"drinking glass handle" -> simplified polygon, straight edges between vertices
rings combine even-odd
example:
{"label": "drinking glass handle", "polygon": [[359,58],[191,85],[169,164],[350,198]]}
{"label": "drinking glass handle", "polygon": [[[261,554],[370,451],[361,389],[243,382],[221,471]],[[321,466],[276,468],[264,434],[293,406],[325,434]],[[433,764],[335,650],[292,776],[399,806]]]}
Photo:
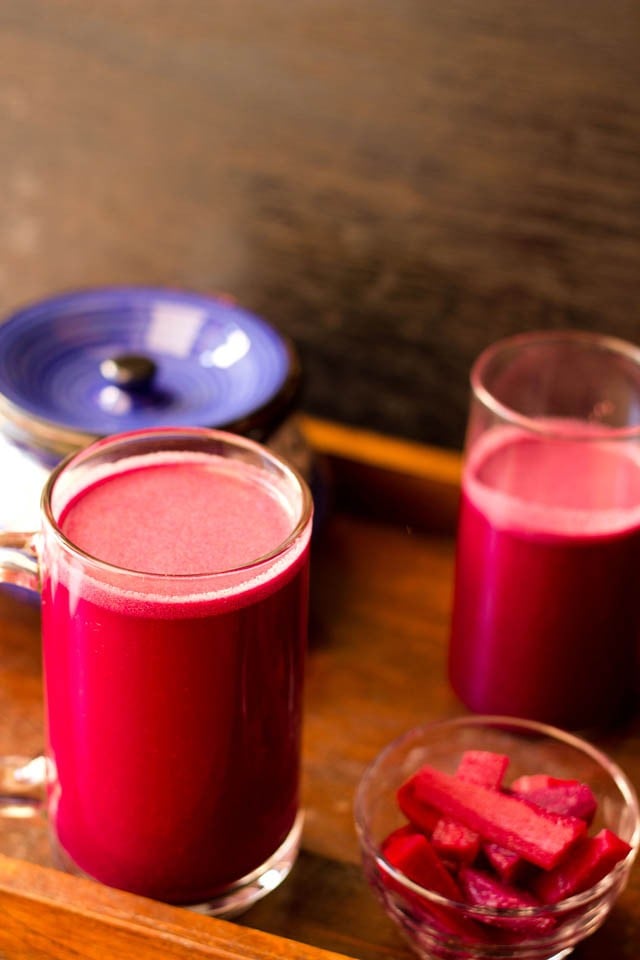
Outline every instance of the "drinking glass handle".
{"label": "drinking glass handle", "polygon": [[39,534],[32,532],[20,532],[6,531],[0,533],[0,582],[19,586],[36,592],[40,591],[40,578],[36,547]]}
{"label": "drinking glass handle", "polygon": [[[0,757],[0,817],[17,817],[22,818],[37,814],[42,807],[44,787],[46,776],[46,762],[44,756],[29,757],[9,755]],[[36,592],[40,591],[40,576],[37,549],[38,534],[33,532],[4,532],[0,533],[0,582],[18,586]]]}
{"label": "drinking glass handle", "polygon": [[44,754],[31,757],[8,755],[0,757],[0,818],[27,819],[41,813],[44,805],[44,793],[47,776],[47,762]]}

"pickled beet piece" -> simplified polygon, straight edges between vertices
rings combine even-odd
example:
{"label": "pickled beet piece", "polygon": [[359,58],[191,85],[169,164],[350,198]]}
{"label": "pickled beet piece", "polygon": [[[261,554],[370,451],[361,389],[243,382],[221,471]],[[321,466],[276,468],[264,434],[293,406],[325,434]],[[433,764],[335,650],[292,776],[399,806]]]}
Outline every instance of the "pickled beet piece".
{"label": "pickled beet piece", "polygon": [[[597,802],[592,790],[589,786],[576,780],[565,780],[552,777],[546,774],[523,775],[512,783],[510,792],[551,812],[578,817],[590,823],[595,813]],[[495,844],[488,843],[483,845],[483,851],[488,861],[501,880],[510,883],[516,881],[521,882],[527,871],[527,864],[519,855]]]}
{"label": "pickled beet piece", "polygon": [[[426,836],[405,825],[391,833],[381,846],[386,861],[420,886],[457,902],[463,902],[462,893],[458,885],[435,852]],[[387,888],[398,893],[416,910],[428,917],[431,923],[449,935],[453,934],[470,943],[483,942],[483,931],[476,923],[460,914],[458,907],[450,907],[436,903],[404,887],[392,875],[382,872],[382,879]]]}
{"label": "pickled beet piece", "polygon": [[434,851],[428,839],[421,833],[408,831],[403,827],[388,836],[382,847],[382,851],[387,861],[414,882],[447,898],[458,901],[462,900],[461,891],[453,878]]}
{"label": "pickled beet piece", "polygon": [[489,787],[498,788],[501,784],[509,763],[509,759],[506,755],[484,750],[465,750],[462,755],[456,771],[456,776],[468,781],[484,785]]}
{"label": "pickled beet piece", "polygon": [[452,860],[457,863],[470,863],[474,861],[480,848],[481,839],[478,833],[458,821],[448,817],[442,817],[437,823],[432,835],[432,844],[440,856]]}
{"label": "pickled beet piece", "polygon": [[[462,863],[471,863],[476,857],[480,847],[480,838],[477,832],[449,817],[441,817],[435,826],[431,837],[434,848],[441,855]],[[496,789],[500,786],[509,762],[508,756],[488,751],[468,750],[463,753],[455,775],[461,779]]]}
{"label": "pickled beet piece", "polygon": [[620,860],[624,859],[631,849],[630,845],[607,828],[602,828],[594,837],[583,837],[557,866],[548,872],[539,874],[532,884],[533,891],[543,903],[552,904],[585,890],[592,886],[605,876]]}
{"label": "pickled beet piece", "polygon": [[[493,910],[508,909],[512,910],[542,906],[540,902],[530,893],[499,881],[483,871],[468,867],[461,867],[458,878],[467,903]],[[506,916],[478,917],[482,922],[526,934],[542,934],[553,928],[555,921],[550,915],[541,914],[512,917]]]}
{"label": "pickled beet piece", "polygon": [[485,858],[502,881],[508,883],[519,882],[522,876],[530,866],[519,854],[496,843],[486,842],[482,847]]}
{"label": "pickled beet piece", "polygon": [[459,821],[478,833],[483,839],[497,843],[520,854],[527,860],[546,869],[554,867],[567,851],[586,830],[586,823],[581,819],[557,814],[537,808],[521,799],[444,773],[428,765],[424,765],[399,790],[410,790],[415,805],[421,803]]}
{"label": "pickled beet piece", "polygon": [[411,779],[402,784],[397,793],[397,801],[400,809],[414,827],[430,838],[434,829],[441,818],[440,812],[426,805],[416,797],[415,791]]}
{"label": "pickled beet piece", "polygon": [[511,785],[511,792],[551,812],[578,817],[590,824],[597,808],[597,802],[592,790],[588,785],[576,780],[561,779],[543,774],[535,774],[518,777]]}

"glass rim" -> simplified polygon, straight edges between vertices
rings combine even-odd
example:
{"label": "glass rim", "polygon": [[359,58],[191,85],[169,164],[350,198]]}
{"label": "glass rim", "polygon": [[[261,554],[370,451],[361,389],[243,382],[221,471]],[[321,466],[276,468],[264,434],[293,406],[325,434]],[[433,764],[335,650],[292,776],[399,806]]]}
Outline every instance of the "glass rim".
{"label": "glass rim", "polygon": [[[41,513],[56,542],[68,553],[74,556],[84,564],[111,575],[164,582],[205,583],[256,570],[284,555],[299,538],[311,520],[313,512],[313,499],[308,484],[299,471],[284,458],[264,445],[241,435],[224,430],[202,427],[167,427],[162,426],[129,431],[104,437],[70,454],[55,466],[46,481],[41,496]],[[57,480],[73,464],[91,458],[93,454],[111,447],[116,448],[143,439],[162,438],[210,440],[250,452],[270,461],[299,491],[301,497],[300,514],[292,530],[276,547],[264,554],[238,566],[210,572],[178,574],[146,571],[122,567],[96,557],[82,549],[63,533],[53,513],[51,499]]]}
{"label": "glass rim", "polygon": [[519,412],[496,398],[484,381],[488,367],[500,354],[531,345],[564,342],[584,345],[605,354],[612,354],[625,359],[637,367],[640,383],[640,348],[620,338],[595,332],[571,329],[545,331],[541,330],[520,333],[505,337],[484,348],[472,364],[469,379],[473,396],[487,409],[504,422],[540,436],[588,443],[605,438],[609,440],[628,440],[640,438],[640,424],[633,426],[614,427],[602,424],[599,430],[597,421],[589,421],[591,429],[587,432],[567,433],[566,429],[557,429],[550,425],[548,420],[542,421]]}
{"label": "glass rim", "polygon": [[[390,875],[405,889],[441,906],[460,909],[472,917],[532,917],[565,912],[587,904],[602,895],[615,884],[618,877],[631,867],[640,849],[640,805],[634,785],[623,769],[601,749],[576,734],[542,722],[507,715],[475,714],[435,720],[410,728],[383,747],[365,769],[356,789],[354,805],[354,817],[356,829],[362,847],[375,860],[378,867]],[[600,765],[614,781],[633,818],[633,831],[628,842],[631,849],[625,858],[617,863],[609,873],[589,888],[555,903],[515,908],[490,908],[451,899],[413,881],[384,858],[380,844],[372,838],[367,815],[363,809],[365,804],[364,795],[367,789],[375,780],[379,766],[397,750],[419,739],[426,732],[466,727],[514,728],[523,732],[534,733],[557,740],[584,753]]]}

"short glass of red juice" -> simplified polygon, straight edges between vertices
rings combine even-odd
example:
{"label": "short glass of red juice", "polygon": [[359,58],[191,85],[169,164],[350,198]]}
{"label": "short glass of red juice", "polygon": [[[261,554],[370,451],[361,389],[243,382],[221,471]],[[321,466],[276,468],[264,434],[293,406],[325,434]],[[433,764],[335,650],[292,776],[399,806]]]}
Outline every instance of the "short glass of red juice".
{"label": "short glass of red juice", "polygon": [[234,915],[279,884],[296,860],[301,828],[299,789],[303,680],[307,630],[308,561],[313,502],[304,480],[286,462],[253,441],[221,431],[161,428],[113,436],[97,442],[63,462],[47,481],[42,500],[42,530],[30,541],[40,576],[48,770],[47,807],[57,861],[65,868],[110,885],[167,902],[195,906],[217,915]]}
{"label": "short glass of red juice", "polygon": [[449,651],[449,675],[454,690],[470,710],[524,717],[574,729],[613,724],[625,716],[637,695],[638,651],[640,632],[640,350],[629,343],[597,334],[571,330],[527,333],[504,339],[484,351],[473,365],[457,542],[455,582]]}

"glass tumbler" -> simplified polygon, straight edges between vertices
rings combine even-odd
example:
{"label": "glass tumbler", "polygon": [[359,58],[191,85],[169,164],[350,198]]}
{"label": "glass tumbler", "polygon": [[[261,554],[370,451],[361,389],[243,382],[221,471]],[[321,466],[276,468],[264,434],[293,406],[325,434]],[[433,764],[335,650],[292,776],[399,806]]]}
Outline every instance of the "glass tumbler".
{"label": "glass tumbler", "polygon": [[449,652],[449,673],[452,686],[466,706],[477,712],[509,714],[573,728],[614,723],[623,716],[636,695],[640,607],[640,349],[619,340],[580,331],[528,333],[503,340],[485,350],[473,365],[457,545],[455,583]]}
{"label": "glass tumbler", "polygon": [[44,488],[40,531],[28,535],[0,534],[0,576],[39,590],[41,597],[46,733],[46,808],[57,862],[66,869],[131,892],[224,915],[235,914],[279,884],[294,863],[300,840],[299,776],[312,498],[305,482],[285,461],[255,442],[233,434],[198,428],[157,428],[110,436],[76,453],[55,468]]}

